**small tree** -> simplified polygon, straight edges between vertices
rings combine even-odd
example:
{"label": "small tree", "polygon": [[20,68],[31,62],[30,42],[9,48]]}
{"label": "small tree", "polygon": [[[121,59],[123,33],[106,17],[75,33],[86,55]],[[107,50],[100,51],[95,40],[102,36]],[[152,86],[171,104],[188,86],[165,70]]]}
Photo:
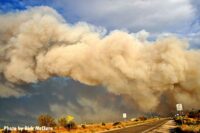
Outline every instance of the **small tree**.
{"label": "small tree", "polygon": [[56,124],[54,118],[49,115],[45,114],[43,114],[38,117],[38,122],[40,126],[54,127],[56,126]]}
{"label": "small tree", "polygon": [[59,125],[65,128],[71,130],[69,129],[73,129],[77,128],[76,123],[73,121],[67,121],[67,119],[63,117],[58,120]]}
{"label": "small tree", "polygon": [[67,125],[67,121],[66,118],[63,117],[58,120],[58,124],[63,127],[65,127]]}

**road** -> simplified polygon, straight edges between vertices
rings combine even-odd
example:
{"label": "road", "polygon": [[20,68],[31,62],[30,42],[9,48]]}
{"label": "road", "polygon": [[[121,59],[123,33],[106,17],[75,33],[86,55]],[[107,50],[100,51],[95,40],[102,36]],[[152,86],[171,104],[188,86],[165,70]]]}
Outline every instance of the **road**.
{"label": "road", "polygon": [[109,131],[105,133],[148,133],[150,131],[159,127],[168,121],[170,120],[168,119],[163,119],[153,122],[140,125],[133,126],[117,130]]}

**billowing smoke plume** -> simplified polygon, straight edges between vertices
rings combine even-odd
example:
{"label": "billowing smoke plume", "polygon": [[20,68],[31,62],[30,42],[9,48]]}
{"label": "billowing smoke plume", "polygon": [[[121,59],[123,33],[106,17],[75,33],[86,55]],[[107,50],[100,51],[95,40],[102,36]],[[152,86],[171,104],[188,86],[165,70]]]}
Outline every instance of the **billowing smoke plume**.
{"label": "billowing smoke plume", "polygon": [[169,92],[169,100],[173,99],[177,102],[181,102],[189,108],[192,104],[199,108],[200,92],[200,70],[198,66],[200,63],[200,52],[196,50],[188,50],[187,43],[174,37],[166,38],[160,38],[153,42],[149,42],[143,38],[138,39],[134,34],[130,34],[122,31],[112,31],[109,35],[103,36],[98,28],[89,25],[85,23],[80,23],[73,25],[66,23],[64,19],[52,9],[47,7],[35,7],[22,12],[10,13],[0,16],[0,20],[1,24],[0,29],[0,72],[4,74],[5,78],[9,81],[15,83],[31,83],[47,79],[53,76],[70,77],[83,83],[89,85],[101,85],[106,86],[109,91],[113,93],[130,97],[142,110],[147,109],[147,110],[154,109],[160,104],[160,98],[165,92]]}

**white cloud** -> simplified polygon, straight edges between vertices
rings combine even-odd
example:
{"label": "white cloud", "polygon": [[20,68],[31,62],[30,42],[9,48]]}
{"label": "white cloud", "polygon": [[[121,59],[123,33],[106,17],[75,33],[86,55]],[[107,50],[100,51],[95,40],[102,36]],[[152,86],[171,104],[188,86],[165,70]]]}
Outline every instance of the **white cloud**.
{"label": "white cloud", "polygon": [[[188,0],[165,0],[167,1],[159,0],[102,0],[92,0],[94,1],[88,0],[83,1],[78,0],[73,1],[67,1],[63,2],[60,1],[56,3],[64,8],[64,6],[71,7],[72,11],[75,16],[79,16],[81,20],[86,21],[92,23],[96,25],[101,25],[106,27],[115,29],[116,28],[126,28],[133,31],[136,31],[144,29],[151,32],[158,31],[175,31],[173,30],[181,31],[189,27],[187,27],[195,17],[195,11],[190,1]],[[67,12],[69,10],[66,8]]]}

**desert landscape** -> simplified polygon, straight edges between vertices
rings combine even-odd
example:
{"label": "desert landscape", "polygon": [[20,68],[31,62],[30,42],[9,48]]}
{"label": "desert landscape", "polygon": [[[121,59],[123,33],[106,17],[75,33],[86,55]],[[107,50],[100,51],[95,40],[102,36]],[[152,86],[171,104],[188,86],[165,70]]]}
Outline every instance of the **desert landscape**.
{"label": "desert landscape", "polygon": [[144,133],[152,132],[174,133],[178,132],[193,133],[200,133],[200,71],[199,67],[200,61],[200,1],[192,0],[83,0],[0,0],[0,128],[2,133],[25,133],[29,132],[36,133],[95,133]]}

